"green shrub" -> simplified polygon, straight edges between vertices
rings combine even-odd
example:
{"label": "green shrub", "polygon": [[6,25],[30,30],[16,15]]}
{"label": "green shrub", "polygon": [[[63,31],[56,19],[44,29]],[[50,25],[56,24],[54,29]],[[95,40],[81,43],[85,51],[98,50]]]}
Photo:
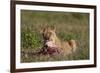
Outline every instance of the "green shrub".
{"label": "green shrub", "polygon": [[33,48],[35,49],[41,47],[42,45],[42,41],[41,37],[38,33],[34,32],[26,31],[24,32],[22,32],[21,35],[21,45],[24,49],[25,48],[29,49],[30,47],[30,49]]}

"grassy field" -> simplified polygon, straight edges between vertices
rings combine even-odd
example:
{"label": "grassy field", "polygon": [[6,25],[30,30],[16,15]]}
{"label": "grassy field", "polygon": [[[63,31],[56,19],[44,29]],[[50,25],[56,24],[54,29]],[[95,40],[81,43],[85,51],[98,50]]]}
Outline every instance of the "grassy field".
{"label": "grassy field", "polygon": [[[21,53],[21,62],[33,62],[50,61],[55,61],[72,60],[84,60],[89,59],[89,14],[87,13],[78,13],[64,12],[66,13],[62,12],[49,12],[37,11],[21,10],[21,52],[26,52],[26,54]],[[64,56],[58,55],[54,56],[44,55],[38,55],[28,54],[28,52],[36,51],[40,49],[43,45],[43,39],[41,33],[40,35],[41,28],[45,27],[45,25],[55,25],[56,29],[57,36],[62,40],[68,40],[73,39],[77,40],[78,45],[78,49],[77,52],[72,54],[68,56]]]}

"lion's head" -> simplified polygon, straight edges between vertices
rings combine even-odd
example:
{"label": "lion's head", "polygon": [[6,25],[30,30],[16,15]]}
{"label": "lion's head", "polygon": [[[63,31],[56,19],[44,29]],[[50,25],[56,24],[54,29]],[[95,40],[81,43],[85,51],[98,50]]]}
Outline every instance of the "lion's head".
{"label": "lion's head", "polygon": [[49,26],[45,27],[42,31],[43,39],[46,41],[53,41],[54,39],[55,34],[56,36],[55,31],[55,27],[53,26]]}

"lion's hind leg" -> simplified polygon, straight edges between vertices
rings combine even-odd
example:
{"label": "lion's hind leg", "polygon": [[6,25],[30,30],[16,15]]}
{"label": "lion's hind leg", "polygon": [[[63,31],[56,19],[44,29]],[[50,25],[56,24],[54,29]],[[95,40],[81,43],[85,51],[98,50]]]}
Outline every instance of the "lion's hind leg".
{"label": "lion's hind leg", "polygon": [[70,39],[69,44],[72,48],[72,52],[74,52],[78,49],[77,48],[76,40],[71,40]]}

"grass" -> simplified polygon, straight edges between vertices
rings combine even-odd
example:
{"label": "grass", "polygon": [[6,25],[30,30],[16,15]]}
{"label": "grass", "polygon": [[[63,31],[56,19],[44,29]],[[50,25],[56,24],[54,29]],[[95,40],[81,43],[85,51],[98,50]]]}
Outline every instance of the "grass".
{"label": "grass", "polygon": [[82,60],[89,59],[89,14],[87,13],[79,13],[63,12],[51,12],[37,11],[25,10],[21,10],[21,51],[26,51],[24,52],[32,51],[30,52],[35,51],[36,51],[40,49],[43,45],[43,39],[41,33],[40,34],[41,28],[45,27],[45,25],[54,25],[56,27],[56,31],[57,35],[60,39],[65,41],[66,40],[74,39],[77,40],[78,45],[78,49],[77,52],[74,53],[68,56],[64,56],[58,55],[54,56],[44,55],[35,55],[26,53],[26,54],[21,53],[21,62],[33,62],[50,61],[55,61],[72,60]]}

